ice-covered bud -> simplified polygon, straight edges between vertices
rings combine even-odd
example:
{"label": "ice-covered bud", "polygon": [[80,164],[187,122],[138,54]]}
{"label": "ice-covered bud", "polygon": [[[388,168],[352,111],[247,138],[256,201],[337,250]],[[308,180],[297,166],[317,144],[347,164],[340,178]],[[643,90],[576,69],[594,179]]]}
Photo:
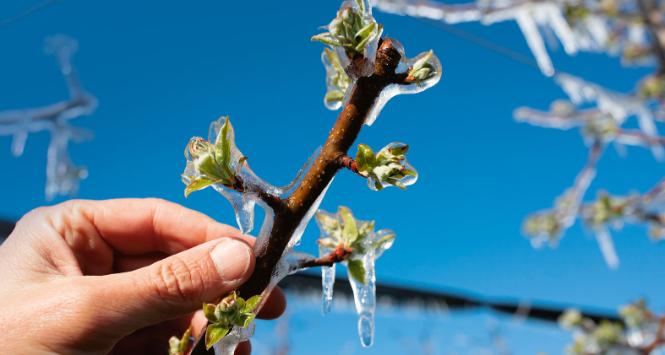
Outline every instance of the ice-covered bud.
{"label": "ice-covered bud", "polygon": [[565,329],[571,329],[579,326],[582,324],[583,320],[582,314],[576,309],[568,309],[558,318],[558,322],[561,327]]}
{"label": "ice-covered bud", "polygon": [[568,100],[556,100],[551,103],[550,108],[550,112],[555,115],[565,117],[569,116],[575,113],[577,110],[573,103]]}
{"label": "ice-covered bud", "polygon": [[369,188],[376,191],[381,190],[385,187],[390,186],[396,186],[402,189],[415,183],[417,179],[417,173],[413,167],[408,163],[405,156],[409,147],[403,143],[390,143],[375,154],[369,146],[363,144],[359,144],[356,159],[359,174],[367,178]]}
{"label": "ice-covered bud", "polygon": [[639,88],[638,90],[641,97],[648,99],[665,99],[665,76],[659,75],[649,75],[638,84]]}
{"label": "ice-covered bud", "polygon": [[649,236],[652,240],[659,241],[665,239],[665,226],[662,222],[659,222],[655,223],[650,223],[649,226],[648,232]]}
{"label": "ice-covered bud", "polygon": [[246,300],[239,296],[233,292],[216,305],[207,303],[203,305],[203,312],[209,323],[206,329],[206,334],[205,338],[207,350],[228,334],[232,327],[248,328],[256,315],[256,311],[262,300],[261,296],[256,295]]}
{"label": "ice-covered bud", "polygon": [[191,327],[184,332],[181,338],[175,337],[177,336],[172,336],[169,340],[169,348],[168,355],[185,355],[190,347],[191,341]]}
{"label": "ice-covered bud", "polygon": [[532,214],[527,217],[523,225],[523,232],[527,237],[532,238],[533,243],[538,246],[544,241],[551,243],[556,243],[560,236],[563,230],[563,225],[561,220],[558,216],[556,211],[545,211]]}
{"label": "ice-covered bud", "polygon": [[227,187],[235,189],[240,189],[239,182],[237,176],[245,158],[243,157],[236,159],[234,152],[234,131],[229,119],[225,117],[221,126],[216,134],[215,142],[211,142],[199,137],[195,137],[191,139],[185,151],[185,155],[187,159],[187,167],[182,176],[183,180],[187,185],[185,192],[185,197],[193,192],[203,189],[215,184],[220,184]]}
{"label": "ice-covered bud", "polygon": [[331,21],[327,27],[328,32],[313,36],[312,40],[321,42],[334,47],[340,47],[344,49],[348,57],[352,58],[359,54],[363,54],[367,46],[377,40],[381,32],[381,26],[374,19],[366,7],[363,1],[355,1],[351,2],[347,1],[342,6],[338,12],[336,18]]}
{"label": "ice-covered bud", "polygon": [[646,303],[643,299],[639,300],[623,307],[618,311],[621,317],[628,327],[642,327],[647,322],[651,319],[651,313],[648,309]]}
{"label": "ice-covered bud", "polygon": [[413,81],[419,83],[432,78],[436,76],[438,69],[435,63],[433,62],[434,56],[433,49],[418,56],[412,66],[408,72],[408,78]]}
{"label": "ice-covered bud", "polygon": [[612,116],[605,114],[591,120],[586,125],[582,127],[582,134],[591,141],[598,141],[605,142],[612,141],[616,136],[619,131],[619,126],[616,120]]}
{"label": "ice-covered bud", "polygon": [[582,218],[587,225],[596,226],[608,223],[621,218],[625,216],[626,209],[635,198],[624,198],[614,197],[601,190],[596,201],[592,203],[585,205],[582,210]]}
{"label": "ice-covered bud", "polygon": [[316,220],[322,235],[318,241],[320,247],[324,249],[324,252],[331,252],[338,248],[349,249],[352,251],[348,256],[347,265],[349,269],[349,273],[358,281],[362,283],[366,283],[365,270],[362,261],[363,257],[370,253],[374,256],[374,259],[378,258],[383,252],[391,247],[395,238],[395,233],[388,230],[383,230],[375,231],[375,222],[356,220],[351,211],[346,207],[340,206],[336,215],[323,211],[318,211],[316,215]]}
{"label": "ice-covered bud", "polygon": [[327,108],[331,110],[338,110],[341,106],[348,88],[351,84],[351,80],[345,71],[344,68],[336,51],[325,48],[322,54],[322,60],[326,70],[326,83],[327,91],[324,98],[324,103]]}
{"label": "ice-covered bud", "polygon": [[607,321],[601,321],[599,325],[593,330],[592,335],[595,339],[600,348],[606,350],[613,345],[617,345],[621,342],[622,338],[623,327],[619,323]]}
{"label": "ice-covered bud", "polygon": [[576,24],[584,19],[590,14],[590,10],[586,7],[578,4],[566,3],[564,5],[563,14],[567,21],[571,24]]}

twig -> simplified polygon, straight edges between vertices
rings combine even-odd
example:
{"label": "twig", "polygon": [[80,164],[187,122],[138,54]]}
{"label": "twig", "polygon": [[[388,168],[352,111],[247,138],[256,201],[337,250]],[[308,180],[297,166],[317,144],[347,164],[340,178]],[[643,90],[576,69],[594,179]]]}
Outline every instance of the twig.
{"label": "twig", "polygon": [[655,10],[651,0],[637,0],[637,1],[644,23],[652,38],[652,47],[658,62],[658,66],[657,75],[665,75],[665,49],[659,38],[658,29],[659,25],[653,22],[652,14]]}
{"label": "twig", "polygon": [[302,260],[299,264],[299,269],[309,268],[313,267],[330,266],[337,263],[347,260],[353,251],[353,250],[349,248],[344,248],[343,246],[339,246],[334,250],[325,256],[318,258],[314,258]]}
{"label": "twig", "polygon": [[[284,252],[293,233],[321,194],[329,184],[340,168],[338,158],[347,154],[362,128],[366,117],[384,88],[391,84],[400,84],[404,82],[404,75],[395,73],[401,57],[392,40],[385,38],[380,43],[376,55],[374,73],[367,77],[360,77],[351,89],[351,94],[346,105],[339,115],[321,151],[297,188],[284,202],[283,208],[275,210],[273,223],[263,255],[257,255],[254,272],[250,278],[238,291],[240,297],[247,298],[260,294],[269,286],[274,269]],[[198,354],[207,352],[200,335],[192,352]]]}

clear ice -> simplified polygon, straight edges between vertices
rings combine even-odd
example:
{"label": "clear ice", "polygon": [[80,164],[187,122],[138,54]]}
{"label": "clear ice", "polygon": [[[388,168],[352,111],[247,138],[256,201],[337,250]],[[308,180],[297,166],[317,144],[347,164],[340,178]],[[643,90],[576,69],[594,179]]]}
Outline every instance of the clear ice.
{"label": "clear ice", "polygon": [[[636,94],[620,94],[568,74],[557,74],[555,78],[557,82],[568,96],[571,101],[557,100],[553,102],[549,111],[541,111],[529,108],[518,108],[514,115],[516,120],[547,128],[568,129],[576,127],[581,128],[587,144],[600,140],[607,143],[612,142],[618,145],[633,145],[651,148],[653,154],[658,160],[662,160],[665,155],[662,145],[651,142],[659,137],[656,124],[657,114],[650,106],[648,101]],[[639,130],[631,131],[620,128],[632,116],[638,121]],[[586,109],[584,105],[594,105]]]}
{"label": "clear ice", "polygon": [[400,53],[401,57],[400,63],[396,71],[398,73],[407,73],[411,67],[422,58],[429,56],[427,60],[428,64],[434,68],[434,72],[432,76],[424,80],[409,84],[391,84],[384,88],[372,107],[365,120],[366,125],[371,126],[375,121],[387,102],[394,97],[401,94],[416,94],[425,91],[438,83],[442,76],[442,66],[440,61],[437,56],[430,51],[421,53],[415,57],[411,58],[407,58],[401,44],[394,39],[394,44]]}
{"label": "clear ice", "polygon": [[[630,50],[650,48],[652,40],[641,21],[629,21],[621,16],[608,16],[603,13],[604,2],[592,1],[567,2],[563,1],[478,0],[473,2],[452,4],[445,4],[439,1],[417,0],[374,0],[374,6],[381,11],[401,15],[424,18],[451,24],[470,22],[479,22],[485,26],[505,21],[516,21],[539,67],[544,74],[550,76],[555,73],[543,36],[550,34],[557,38],[567,55],[575,55],[578,51],[603,52],[612,55],[621,55],[624,62],[629,65],[650,63],[654,61],[647,53],[647,58],[631,56]],[[578,18],[566,11],[568,6],[582,6],[589,10],[583,16]],[[621,10],[639,17],[639,10],[633,2],[622,2]],[[556,46],[556,41],[551,46]]]}
{"label": "clear ice", "polygon": [[98,100],[82,88],[72,62],[72,58],[78,48],[78,43],[73,39],[63,35],[55,35],[46,39],[44,49],[47,54],[53,54],[56,58],[60,71],[65,79],[69,90],[70,99],[42,107],[0,112],[0,135],[8,135],[13,137],[12,146],[12,154],[17,157],[22,156],[29,133],[48,131],[51,137],[48,149],[46,173],[47,177],[45,190],[46,198],[50,200],[59,195],[73,195],[78,191],[79,181],[88,177],[86,168],[76,166],[71,160],[68,153],[68,146],[70,141],[78,142],[92,138],[92,133],[72,126],[69,121],[78,117],[90,115],[96,110]]}
{"label": "clear ice", "polygon": [[[253,230],[254,224],[254,213],[256,203],[263,204],[258,196],[261,191],[280,197],[292,190],[300,180],[303,174],[311,164],[313,158],[309,158],[296,175],[295,179],[287,185],[282,187],[276,187],[264,181],[253,172],[244,156],[235,144],[234,131],[231,125],[226,138],[231,142],[231,157],[230,164],[236,175],[243,182],[244,192],[239,192],[220,183],[211,184],[212,188],[226,198],[232,206],[235,212],[236,221],[242,233],[247,234]],[[186,185],[204,175],[195,167],[195,159],[187,148],[185,154],[187,162],[185,169],[181,176],[183,181]],[[208,142],[216,142],[223,126],[229,120],[228,116],[223,116],[211,123],[209,129]],[[271,221],[264,221],[264,229],[268,226],[268,222],[272,223],[272,215],[267,216]],[[256,245],[264,247],[264,243],[260,237]],[[195,136],[190,142],[190,146],[196,140],[202,139]],[[321,149],[317,149],[315,157]]]}
{"label": "clear ice", "polygon": [[[343,47],[337,46],[331,46],[331,50],[326,49],[322,54],[322,61],[326,70],[326,82],[327,92],[323,102],[328,109],[335,110],[340,109],[348,99],[357,78],[373,74],[377,48],[382,31],[380,26],[377,36],[372,39],[365,48],[363,53],[364,61],[360,64],[349,59]],[[371,126],[385,105],[391,98],[400,94],[413,94],[421,92],[436,84],[441,79],[442,67],[438,58],[430,52],[425,52],[412,59],[406,58],[403,47],[395,41],[397,47],[402,57],[396,73],[406,73],[412,65],[425,56],[429,56],[428,62],[435,70],[435,74],[424,80],[420,80],[411,84],[392,84],[385,88],[377,99],[365,120],[365,124]],[[362,0],[366,21],[376,22],[371,13],[372,8],[367,0]],[[347,0],[342,4],[342,8],[347,7],[359,9],[359,2],[355,0]],[[345,72],[340,72],[342,67]]]}
{"label": "clear ice", "polygon": [[[348,247],[353,250],[348,260],[342,263],[347,269],[347,274],[354,296],[354,303],[358,317],[358,332],[362,347],[368,347],[372,345],[374,337],[374,317],[376,306],[376,290],[375,261],[388,249],[393,245],[395,232],[385,229],[374,232],[374,222],[355,220],[349,211],[346,220],[342,211],[348,211],[341,207],[337,214],[333,214],[323,211],[319,211],[317,220],[321,233],[319,255],[323,256],[328,254],[338,246]],[[330,309],[332,299],[334,279],[334,268],[322,268],[322,297],[324,314]],[[358,235],[349,246],[348,238],[343,234],[347,233],[346,225],[350,218],[354,220]],[[362,264],[363,280],[359,280],[349,271],[350,263],[358,263]],[[365,234],[361,235],[361,229]]]}

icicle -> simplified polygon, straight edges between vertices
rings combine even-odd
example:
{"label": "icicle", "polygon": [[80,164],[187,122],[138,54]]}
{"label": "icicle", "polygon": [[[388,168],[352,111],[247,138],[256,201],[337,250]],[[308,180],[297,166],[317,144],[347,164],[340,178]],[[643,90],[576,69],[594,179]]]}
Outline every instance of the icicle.
{"label": "icicle", "polygon": [[427,64],[431,66],[433,72],[431,76],[424,80],[419,81],[413,84],[406,85],[402,84],[392,84],[383,89],[381,93],[370,110],[365,120],[366,125],[371,126],[375,121],[387,102],[394,97],[401,94],[416,94],[428,89],[438,83],[442,75],[442,66],[437,56],[430,51],[424,52],[413,58],[406,58],[403,48],[396,40],[395,45],[402,57],[398,70],[406,71],[417,63],[422,63],[422,60],[426,60]]}
{"label": "icicle", "polygon": [[51,200],[58,195],[72,195],[78,193],[79,181],[87,177],[87,169],[75,166],[70,159],[67,153],[68,144],[72,136],[72,128],[65,126],[52,129],[51,134],[51,140],[47,154],[47,181],[45,191],[47,200]]}
{"label": "icicle", "polygon": [[374,334],[374,316],[376,305],[375,269],[374,268],[375,260],[374,249],[363,256],[362,261],[365,272],[365,283],[358,281],[349,273],[348,277],[353,291],[356,310],[359,316],[358,323],[358,331],[361,343],[363,347],[368,347],[373,344]]}
{"label": "icicle", "polygon": [[613,243],[612,238],[607,227],[603,226],[598,226],[594,228],[594,233],[605,261],[609,268],[613,269],[617,269],[619,265],[619,260]]}
{"label": "icicle", "polygon": [[[336,274],[335,263],[331,266],[321,266],[322,278],[322,312],[324,315],[330,312],[332,306],[334,285],[335,279],[335,272]],[[321,245],[319,248],[319,256],[324,256],[328,254],[329,250]]]}

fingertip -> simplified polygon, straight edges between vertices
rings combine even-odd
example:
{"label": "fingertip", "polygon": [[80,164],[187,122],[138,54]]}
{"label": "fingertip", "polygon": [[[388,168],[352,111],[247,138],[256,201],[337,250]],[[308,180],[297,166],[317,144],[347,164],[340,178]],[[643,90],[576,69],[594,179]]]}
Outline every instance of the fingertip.
{"label": "fingertip", "polygon": [[249,341],[245,341],[245,342],[240,343],[237,347],[234,354],[237,355],[250,355],[251,353],[251,344]]}
{"label": "fingertip", "polygon": [[275,319],[282,315],[286,308],[287,302],[286,297],[283,291],[279,287],[275,287],[272,291],[268,297],[267,301],[258,314],[258,318],[270,320],[271,319]]}

